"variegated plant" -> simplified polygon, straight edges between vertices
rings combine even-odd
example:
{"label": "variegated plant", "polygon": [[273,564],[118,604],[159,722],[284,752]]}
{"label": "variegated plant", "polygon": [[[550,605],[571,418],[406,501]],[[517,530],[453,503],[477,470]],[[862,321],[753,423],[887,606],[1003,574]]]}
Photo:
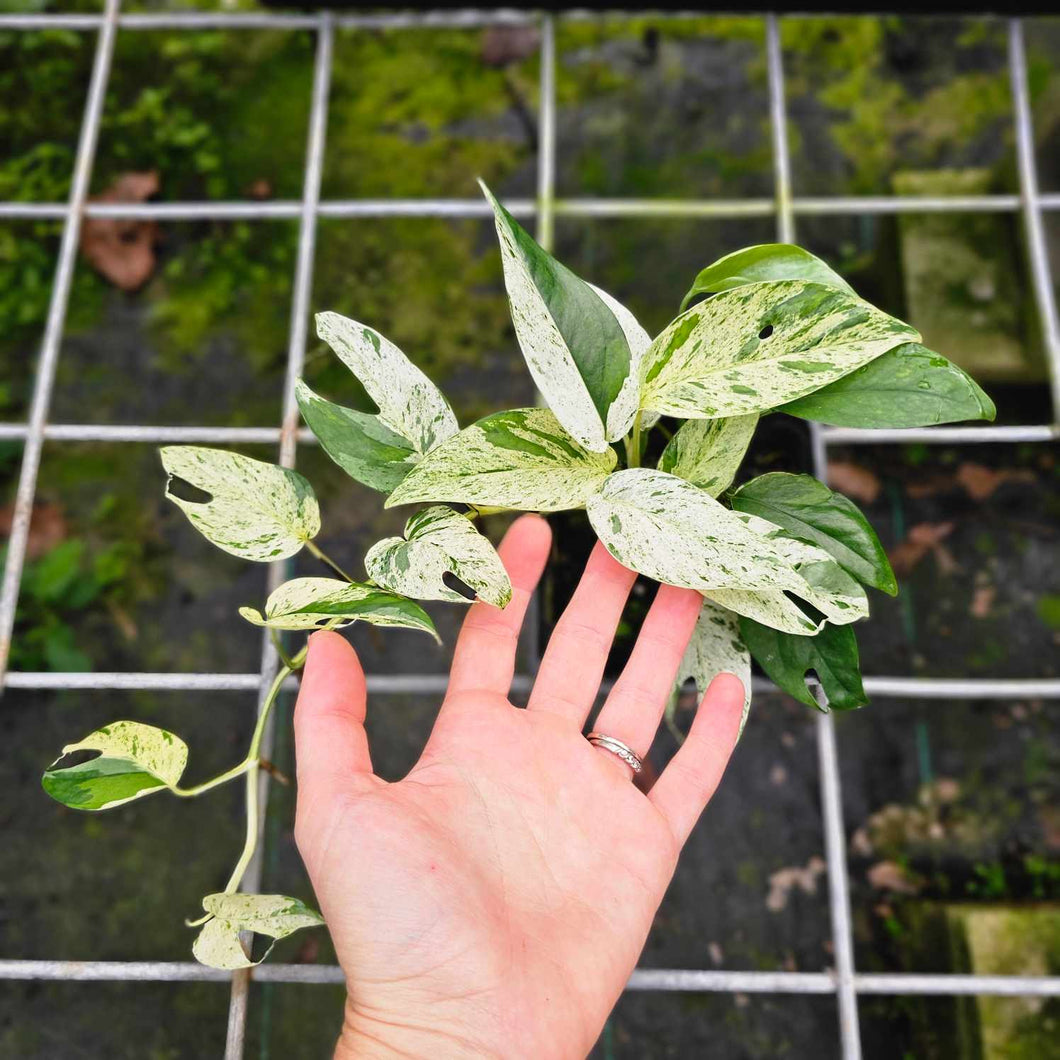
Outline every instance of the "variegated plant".
{"label": "variegated plant", "polygon": [[[436,633],[417,600],[508,602],[512,589],[499,557],[475,523],[484,512],[584,510],[598,538],[622,564],[656,581],[700,591],[705,602],[678,679],[693,679],[701,691],[723,669],[740,675],[749,691],[752,657],[783,691],[818,709],[859,707],[865,703],[852,624],[869,613],[865,586],[894,595],[898,585],[871,525],[851,502],[808,475],[771,473],[732,488],[760,416],[780,412],[837,426],[911,427],[995,416],[991,401],[963,370],[921,345],[916,330],[867,303],[822,261],[796,246],[764,245],[737,251],[701,271],[676,317],[654,340],[615,298],[577,277],[540,247],[484,187],[494,214],[516,337],[546,407],[500,411],[461,429],[445,397],[396,346],[369,326],[326,312],[317,317],[318,332],[361,383],[379,411],[373,415],[333,404],[299,381],[296,394],[303,417],[329,456],[355,480],[385,495],[385,507],[422,503],[399,536],[379,541],[365,555],[366,581],[352,580],[315,544],[321,517],[312,488],[300,474],[234,453],[195,447],[163,448],[168,495],[210,542],[246,560],[280,561],[305,548],[329,568],[329,577],[298,577],[280,586],[262,606],[240,608],[242,617],[273,632],[337,628],[359,621]],[[243,774],[248,802],[247,842],[224,891],[206,896],[193,953],[208,965],[232,969],[253,963],[241,939],[253,931],[275,939],[320,922],[319,915],[291,897],[237,893],[257,842],[259,748],[269,711],[285,679],[303,663],[305,648],[282,666],[266,699],[246,757],[229,771],[193,788],[179,786],[189,749],[177,736],[149,725],[120,720],[70,745],[44,775],[44,790],[69,807],[98,811],[161,791],[191,797]],[[805,677],[814,671],[824,695],[811,695]],[[643,466],[646,452],[661,452],[655,467]]]}

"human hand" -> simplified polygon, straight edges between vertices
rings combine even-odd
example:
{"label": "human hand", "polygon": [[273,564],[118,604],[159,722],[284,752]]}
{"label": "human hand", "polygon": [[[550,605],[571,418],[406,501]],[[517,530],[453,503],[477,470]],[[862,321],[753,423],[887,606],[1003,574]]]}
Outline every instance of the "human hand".
{"label": "human hand", "polygon": [[[389,784],[373,774],[365,731],[366,687],[354,649],[336,632],[312,635],[295,715],[298,774],[296,836],[346,977],[348,1000],[336,1057],[582,1057],[590,1050],[635,965],[686,838],[718,783],[737,738],[743,702],[743,685],[733,674],[716,677],[703,699],[687,739],[646,796],[631,783],[631,767],[581,734],[597,693],[611,642],[635,576],[598,545],[545,653],[527,709],[517,709],[508,700],[519,628],[548,554],[551,532],[542,518],[526,515],[514,523],[499,548],[513,585],[512,602],[503,610],[481,603],[472,604],[457,643],[446,698],[420,761],[402,781]],[[694,591],[661,586],[626,667],[608,697],[594,726],[644,755],[651,744],[702,601]]]}

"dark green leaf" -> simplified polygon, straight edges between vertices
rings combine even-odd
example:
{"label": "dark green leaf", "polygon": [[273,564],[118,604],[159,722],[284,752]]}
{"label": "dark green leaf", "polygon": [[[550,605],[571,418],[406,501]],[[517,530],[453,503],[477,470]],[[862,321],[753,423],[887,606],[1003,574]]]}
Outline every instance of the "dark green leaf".
{"label": "dark green leaf", "polygon": [[832,425],[868,428],[909,428],[968,420],[994,420],[996,413],[994,403],[972,378],[952,362],[918,343],[906,343],[893,349],[850,374],[816,391],[778,407],[778,411]]}
{"label": "dark green leaf", "polygon": [[816,545],[829,552],[844,569],[863,583],[893,595],[897,594],[897,583],[886,554],[875,532],[859,509],[847,498],[833,491],[812,476],[776,472],[761,476],[745,484],[732,495],[733,508],[762,518],[783,528],[788,534]]}
{"label": "dark green leaf", "polygon": [[410,442],[387,428],[378,416],[352,410],[321,398],[300,380],[297,385],[296,395],[303,418],[331,459],[357,481],[385,493],[391,492],[412,468],[418,457]]}
{"label": "dark green leaf", "polygon": [[715,294],[752,283],[780,280],[805,280],[833,286],[849,294],[855,293],[851,287],[822,260],[800,247],[788,244],[766,244],[748,247],[725,256],[704,269],[699,273],[681,305],[682,312],[695,296]]}
{"label": "dark green leaf", "polygon": [[806,705],[821,709],[804,680],[809,670],[815,671],[827,698],[829,708],[839,710],[855,709],[868,703],[861,679],[856,638],[851,625],[835,626],[828,623],[814,636],[803,636],[780,632],[747,618],[740,618],[741,638],[755,659],[773,682],[784,691]]}

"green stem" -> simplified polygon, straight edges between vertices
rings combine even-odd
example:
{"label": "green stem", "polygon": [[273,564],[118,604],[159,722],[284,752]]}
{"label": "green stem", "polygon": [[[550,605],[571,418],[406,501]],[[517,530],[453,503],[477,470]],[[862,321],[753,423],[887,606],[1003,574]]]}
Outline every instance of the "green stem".
{"label": "green stem", "polygon": [[283,647],[280,635],[276,629],[270,628],[270,637],[277,653],[283,664],[292,671],[296,669]]}
{"label": "green stem", "polygon": [[630,435],[625,440],[625,445],[627,457],[627,464],[631,468],[640,466],[641,458],[641,413],[639,409],[634,418]]}
{"label": "green stem", "polygon": [[246,772],[254,763],[248,758],[227,771],[211,779],[193,787],[185,788],[175,786],[169,789],[174,795],[187,798],[198,796],[202,793],[236,778]]}
{"label": "green stem", "polygon": [[343,569],[328,556],[311,540],[306,540],[305,545],[309,552],[343,578],[352,584],[355,580],[347,574]]}

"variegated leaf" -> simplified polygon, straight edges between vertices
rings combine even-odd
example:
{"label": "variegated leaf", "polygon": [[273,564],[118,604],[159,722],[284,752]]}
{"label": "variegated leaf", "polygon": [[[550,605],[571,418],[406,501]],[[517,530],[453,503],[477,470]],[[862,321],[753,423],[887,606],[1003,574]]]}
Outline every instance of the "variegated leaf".
{"label": "variegated leaf", "polygon": [[505,608],[511,597],[511,584],[507,573],[493,545],[475,527],[468,518],[446,506],[432,506],[411,517],[405,527],[404,538],[392,537],[378,542],[366,554],[364,562],[369,577],[381,586],[414,598],[466,602],[468,598],[444,584],[443,577],[449,572],[474,591],[479,598],[497,607]]}
{"label": "variegated leaf", "polygon": [[899,344],[920,339],[916,330],[857,298],[822,284],[794,281],[749,284],[717,295],[682,314],[655,339],[643,362],[642,408],[691,419],[740,415],[772,408],[818,389],[850,373]]}
{"label": "variegated leaf", "polygon": [[319,627],[340,628],[356,621],[363,621],[373,625],[404,627],[428,632],[437,639],[437,633],[429,616],[412,599],[373,585],[353,583],[325,577],[304,577],[291,580],[281,585],[268,597],[264,614],[251,607],[239,608],[242,617],[256,625],[285,630],[301,630]]}
{"label": "variegated leaf", "polygon": [[744,416],[706,420],[702,419],[688,419],[670,440],[659,459],[658,468],[687,480],[716,497],[727,489],[734,479],[755,431],[759,417],[757,412]]}
{"label": "variegated leaf", "polygon": [[[187,763],[188,748],[180,738],[162,728],[131,721],[118,721],[93,732],[78,742],[65,746],[59,759],[43,774],[42,786],[49,795],[66,806],[83,810],[97,811],[119,805],[163,789],[176,787]],[[99,756],[72,766],[56,768],[63,757],[78,751],[99,751]]]}
{"label": "variegated leaf", "polygon": [[[651,337],[629,310],[608,293],[595,285],[589,284],[615,316],[626,338],[630,352],[630,368],[618,394],[607,411],[605,427],[607,439],[612,441],[623,438],[630,430],[639,405],[641,369],[643,359],[651,345]],[[654,414],[650,417],[642,417],[642,427],[646,428],[653,425],[657,418]]]}
{"label": "variegated leaf", "polygon": [[446,501],[533,511],[554,511],[580,507],[600,486],[618,461],[611,447],[600,453],[587,451],[565,431],[553,413],[545,409],[529,408],[496,413],[476,422],[432,451],[411,471],[386,501],[385,507],[408,503]]}
{"label": "variegated leaf", "polygon": [[265,959],[272,946],[257,961],[251,960],[239,937],[241,932],[246,931],[264,935],[276,940],[286,937],[301,929],[324,925],[323,917],[300,901],[286,896],[234,893],[218,893],[205,896],[202,907],[212,916],[202,928],[193,945],[193,954],[199,962],[210,967],[228,970],[251,967]]}
{"label": "variegated leaf", "polygon": [[[163,466],[170,476],[165,495],[185,512],[192,524],[211,542],[225,551],[248,560],[269,561],[285,558],[296,553],[320,531],[320,515],[316,498],[308,481],[297,472],[231,452],[194,446],[167,446],[160,450]],[[181,479],[210,496],[202,500],[188,500],[173,493],[173,477]]]}
{"label": "variegated leaf", "polygon": [[[605,452],[608,440],[621,436],[610,431],[632,421],[630,390],[637,388],[637,379],[628,384],[632,360],[629,336],[640,342],[640,328],[625,309],[620,319],[613,310],[614,300],[587,284],[540,247],[480,181],[483,191],[494,212],[506,286],[516,336],[533,379],[552,411],[574,439],[591,452]],[[621,396],[619,407],[612,416],[612,408]]]}
{"label": "variegated leaf", "polygon": [[328,401],[313,392],[302,380],[296,383],[296,397],[303,418],[331,459],[355,480],[387,494],[400,482],[419,458],[419,454],[408,440],[389,429],[378,416],[353,410]]}
{"label": "variegated leaf", "polygon": [[823,618],[819,623],[810,619],[794,601],[781,590],[749,590],[720,588],[703,592],[704,596],[725,608],[745,617],[752,618],[762,624],[781,631],[802,636],[814,636],[824,624]]}
{"label": "variegated leaf", "polygon": [[359,380],[379,410],[379,419],[383,425],[407,440],[416,452],[424,454],[459,430],[455,415],[441,392],[420,369],[411,362],[399,348],[373,329],[333,312],[325,312],[316,316],[318,336],[328,344]]}
{"label": "variegated leaf", "polygon": [[586,500],[589,519],[600,540],[620,563],[659,582],[701,590],[748,587],[798,590],[803,582],[787,557],[786,547],[749,528],[742,517],[726,508],[701,489],[674,475],[648,468],[629,468],[610,475],[599,492]]}
{"label": "variegated leaf", "polygon": [[740,728],[741,735],[750,709],[752,691],[750,655],[741,638],[738,615],[705,598],[690,641],[680,664],[676,678],[678,688],[689,678],[694,680],[700,697],[704,694],[715,676],[723,672],[732,673],[742,681],[745,693]]}

